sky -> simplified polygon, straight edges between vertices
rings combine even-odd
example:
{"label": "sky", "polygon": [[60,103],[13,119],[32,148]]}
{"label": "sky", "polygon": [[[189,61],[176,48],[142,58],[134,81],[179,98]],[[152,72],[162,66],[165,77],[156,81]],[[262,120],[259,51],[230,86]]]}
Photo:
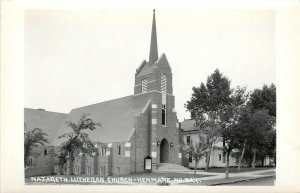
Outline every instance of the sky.
{"label": "sky", "polygon": [[[25,56],[24,80],[25,92],[24,105],[28,108],[42,108],[48,111],[67,113],[72,109],[130,95],[134,93],[134,75],[136,69],[144,59],[148,60],[152,19],[152,9],[100,9],[96,10],[26,10],[25,15],[25,32],[24,36]],[[173,75],[173,89],[175,97],[175,106],[179,121],[190,118],[190,114],[184,109],[184,104],[191,98],[192,88],[206,82],[207,77],[217,68],[231,80],[232,87],[241,86],[247,86],[248,92],[265,84],[275,83],[275,24],[274,11],[265,9],[211,9],[203,10],[175,9],[156,10],[156,23],[159,55],[165,53],[171,67]]]}

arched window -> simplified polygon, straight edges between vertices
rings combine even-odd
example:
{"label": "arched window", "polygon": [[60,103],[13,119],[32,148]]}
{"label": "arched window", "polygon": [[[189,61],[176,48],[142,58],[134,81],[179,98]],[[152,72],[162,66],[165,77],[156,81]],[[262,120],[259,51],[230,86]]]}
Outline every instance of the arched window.
{"label": "arched window", "polygon": [[166,93],[167,91],[167,80],[165,75],[163,74],[162,73],[161,80],[161,92]]}
{"label": "arched window", "polygon": [[147,79],[143,79],[142,82],[142,93],[143,93],[147,92],[147,88],[148,80]]}

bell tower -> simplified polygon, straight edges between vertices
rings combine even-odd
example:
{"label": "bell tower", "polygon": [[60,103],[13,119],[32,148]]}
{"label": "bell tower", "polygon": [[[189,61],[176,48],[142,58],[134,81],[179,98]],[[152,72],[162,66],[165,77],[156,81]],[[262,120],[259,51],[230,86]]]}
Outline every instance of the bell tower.
{"label": "bell tower", "polygon": [[170,163],[180,163],[179,152],[179,130],[177,126],[177,115],[175,109],[175,98],[173,94],[172,77],[172,71],[166,56],[163,52],[159,57],[158,53],[157,34],[155,9],[153,12],[150,46],[149,61],[143,60],[141,64],[137,69],[135,75],[134,95],[137,101],[144,100],[149,102],[149,117],[148,121],[149,131],[149,145],[148,154],[152,159],[153,171],[161,163],[167,162]]}
{"label": "bell tower", "polygon": [[172,81],[172,75],[170,66],[166,57],[164,53],[159,57],[158,56],[157,36],[156,25],[155,10],[153,10],[153,15],[151,35],[149,57],[149,61],[143,60],[139,67],[137,69],[135,75],[135,83],[134,94],[141,94],[153,91],[161,92],[171,94],[173,94]]}

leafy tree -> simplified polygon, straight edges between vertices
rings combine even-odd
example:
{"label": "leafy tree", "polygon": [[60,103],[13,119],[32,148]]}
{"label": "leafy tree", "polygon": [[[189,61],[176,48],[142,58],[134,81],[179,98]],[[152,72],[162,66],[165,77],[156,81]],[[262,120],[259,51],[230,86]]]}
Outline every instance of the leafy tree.
{"label": "leafy tree", "polygon": [[264,85],[262,89],[255,89],[250,96],[250,98],[246,106],[241,113],[240,117],[239,122],[240,135],[238,136],[239,142],[237,147],[242,153],[239,159],[238,171],[240,168],[241,162],[245,154],[245,158],[250,166],[255,167],[256,158],[261,158],[263,166],[263,161],[266,156],[273,157],[275,156],[276,140],[276,131],[274,128],[276,121],[276,89],[274,84],[271,84],[270,87]]}
{"label": "leafy tree", "polygon": [[197,167],[200,161],[206,154],[209,148],[209,144],[208,144],[205,136],[199,134],[198,137],[199,137],[198,141],[195,141],[191,142],[187,149],[188,149],[189,153],[192,157],[195,163],[194,170],[194,176],[196,176]]}
{"label": "leafy tree", "polygon": [[270,158],[274,158],[274,162],[276,166],[276,130],[274,129],[270,129],[272,130],[267,131],[265,136],[264,139],[264,145],[263,145],[265,152],[265,156],[268,156]]}
{"label": "leafy tree", "polygon": [[[246,147],[246,143],[250,144],[249,145],[248,148],[250,148],[253,156],[251,160],[252,160],[252,167],[255,167],[256,159],[258,152],[265,156],[264,149],[264,144],[269,136],[266,136],[269,131],[271,130],[272,126],[270,120],[269,122],[270,117],[267,111],[265,110],[256,110],[252,111],[252,109],[247,108],[242,114],[239,121],[240,127],[242,127],[243,134],[241,138],[243,140],[244,144],[244,148]],[[239,163],[240,163],[243,158],[243,154],[241,155]],[[243,153],[245,150],[245,149],[244,150],[243,148]]]}
{"label": "leafy tree", "polygon": [[238,136],[240,136],[241,132],[239,128],[238,121],[240,117],[242,111],[245,107],[246,101],[248,97],[248,94],[246,94],[246,88],[243,88],[237,87],[230,96],[230,103],[225,105],[225,107],[222,112],[221,115],[221,121],[220,125],[221,131],[221,135],[224,143],[223,152],[226,156],[226,178],[229,178],[229,161],[232,150],[236,148],[238,146],[239,140]]}
{"label": "leafy tree", "polygon": [[244,157],[245,152],[249,136],[250,136],[250,133],[248,128],[249,116],[251,113],[251,108],[247,104],[244,108],[242,108],[240,114],[237,125],[238,130],[236,132],[236,136],[237,140],[236,147],[241,153],[240,157],[239,155],[238,170],[240,170],[241,163]]}
{"label": "leafy tree", "polygon": [[43,132],[40,128],[33,128],[35,129],[26,132],[24,136],[24,164],[25,168],[29,166],[30,166],[30,157],[33,156],[35,157],[39,155],[38,153],[34,153],[33,150],[33,148],[38,146],[39,145],[44,145],[49,142],[47,138],[47,134]]}
{"label": "leafy tree", "polygon": [[[266,157],[264,156],[269,156],[270,158],[274,158],[276,163],[276,87],[273,83],[269,86],[265,85],[260,89],[255,89],[251,95],[250,97],[249,104],[251,107],[253,112],[258,111],[264,111],[266,115],[263,116],[266,118],[267,123],[265,123],[265,128],[260,128],[262,129],[264,133],[262,138],[260,138],[259,145],[256,149],[259,156],[262,160]],[[254,163],[252,167],[255,167]],[[268,116],[268,118],[265,117]]]}
{"label": "leafy tree", "polygon": [[58,137],[59,138],[64,138],[67,140],[64,142],[59,146],[57,156],[59,161],[59,165],[62,167],[66,167],[65,166],[69,160],[70,171],[69,172],[71,175],[74,174],[73,167],[73,163],[76,157],[80,155],[85,154],[91,155],[96,152],[96,148],[95,148],[94,144],[89,137],[88,133],[84,132],[87,130],[91,130],[91,131],[95,130],[97,126],[101,127],[101,123],[95,123],[90,117],[89,119],[87,114],[83,114],[79,121],[77,123],[73,122],[67,122],[67,125],[72,128],[72,132],[66,133]]}
{"label": "leafy tree", "polygon": [[206,84],[201,83],[199,87],[193,87],[192,89],[193,91],[191,99],[184,105],[191,114],[191,118],[196,120],[195,126],[199,128],[199,132],[201,133],[205,132],[207,135],[207,141],[209,145],[209,150],[206,156],[207,156],[206,169],[208,169],[209,165],[210,158],[210,154],[213,144],[220,140],[220,131],[221,115],[226,105],[230,104],[232,99],[230,97],[233,91],[230,87],[230,82],[227,77],[220,73],[217,68],[212,75],[208,76]]}
{"label": "leafy tree", "polygon": [[276,118],[276,86],[272,83],[270,86],[264,85],[262,89],[255,89],[251,95],[250,97],[250,101],[249,102],[254,110],[268,110],[268,114],[271,116]]}
{"label": "leafy tree", "polygon": [[257,110],[253,112],[250,122],[251,120],[251,128],[250,126],[251,132],[251,137],[249,141],[250,142],[250,146],[253,152],[252,165],[253,169],[255,166],[256,160],[256,156],[258,151],[263,150],[264,146],[264,140],[268,130],[269,132],[272,127],[271,123],[270,125],[269,116],[266,110]]}

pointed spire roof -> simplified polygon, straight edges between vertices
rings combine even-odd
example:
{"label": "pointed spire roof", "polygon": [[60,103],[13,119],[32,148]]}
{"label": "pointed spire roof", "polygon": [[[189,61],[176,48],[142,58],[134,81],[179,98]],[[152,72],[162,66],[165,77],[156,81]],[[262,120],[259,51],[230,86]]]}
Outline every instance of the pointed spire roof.
{"label": "pointed spire roof", "polygon": [[155,14],[155,10],[154,8],[153,13],[152,29],[151,36],[150,52],[149,57],[149,63],[152,64],[158,59],[158,53],[157,42],[156,25]]}

